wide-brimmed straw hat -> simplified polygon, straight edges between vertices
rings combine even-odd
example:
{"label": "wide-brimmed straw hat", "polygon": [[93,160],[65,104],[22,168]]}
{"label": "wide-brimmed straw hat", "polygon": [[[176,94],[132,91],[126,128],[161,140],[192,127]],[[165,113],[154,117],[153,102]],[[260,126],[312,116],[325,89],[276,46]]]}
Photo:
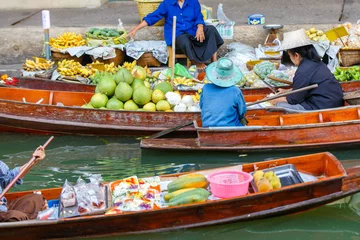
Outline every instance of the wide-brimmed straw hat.
{"label": "wide-brimmed straw hat", "polygon": [[316,42],[311,40],[306,34],[305,29],[300,29],[298,30],[284,33],[284,37],[282,42],[281,45],[281,49],[279,50],[283,51],[300,47],[304,46],[311,45],[315,44]]}
{"label": "wide-brimmed straw hat", "polygon": [[232,60],[231,60],[227,58],[220,58],[217,62],[211,63],[206,69],[206,75],[209,80],[214,84],[221,87],[229,87],[234,85],[237,83],[242,79],[243,75],[240,69],[233,64]]}

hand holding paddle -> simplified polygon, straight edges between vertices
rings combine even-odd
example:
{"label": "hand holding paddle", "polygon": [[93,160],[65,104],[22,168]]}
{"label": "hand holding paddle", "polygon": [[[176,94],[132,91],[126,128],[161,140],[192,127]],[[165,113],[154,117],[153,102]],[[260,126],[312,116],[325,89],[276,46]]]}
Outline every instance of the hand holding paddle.
{"label": "hand holding paddle", "polygon": [[7,186],[2,192],[0,195],[0,199],[2,199],[4,196],[11,188],[16,183],[18,179],[22,178],[37,162],[45,157],[44,149],[48,146],[53,139],[54,138],[52,135],[44,145],[37,148],[33,154],[33,156],[25,165],[20,168],[20,172],[19,173]]}

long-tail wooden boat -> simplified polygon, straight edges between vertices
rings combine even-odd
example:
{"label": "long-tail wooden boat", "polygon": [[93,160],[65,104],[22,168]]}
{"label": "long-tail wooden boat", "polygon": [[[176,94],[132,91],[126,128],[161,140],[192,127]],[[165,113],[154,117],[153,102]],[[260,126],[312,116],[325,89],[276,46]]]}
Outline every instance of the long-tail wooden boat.
{"label": "long-tail wooden boat", "polygon": [[[86,92],[95,92],[95,85],[84,84],[78,83],[72,83],[60,81],[55,81],[39,78],[33,78],[19,77],[19,81],[17,86],[21,88],[35,89],[44,90],[63,91]],[[268,94],[272,91],[268,88],[241,88],[243,95],[251,95]],[[360,81],[350,81],[348,82],[342,82],[341,85],[344,92],[350,92],[360,90]],[[191,94],[196,91],[181,91],[185,94]],[[283,88],[290,88],[288,87],[280,87]],[[278,89],[275,86],[274,89]]]}
{"label": "long-tail wooden boat", "polygon": [[[209,200],[203,203],[199,203],[173,207],[167,207],[159,209],[113,215],[101,215],[52,220],[35,220],[7,223],[0,223],[0,239],[51,239],[96,236],[127,234],[165,231],[177,229],[205,226],[241,221],[247,221],[294,213],[318,207],[356,193],[360,191],[360,166],[355,167],[345,170],[339,161],[331,153],[319,153],[314,154],[242,165],[242,171],[251,172],[256,168],[259,170],[292,163],[301,174],[310,174],[317,179],[284,187],[269,192],[255,193],[249,186],[249,193],[243,196],[217,200]],[[60,188],[40,190],[47,200],[58,199],[61,192]],[[10,193],[6,195],[8,200],[14,199],[33,192],[33,191]],[[206,175],[221,169],[212,169],[201,172]],[[160,176],[164,179],[170,177],[176,177],[182,174]],[[230,169],[241,169],[240,165]]]}
{"label": "long-tail wooden boat", "polygon": [[248,117],[249,125],[244,127],[202,127],[201,120],[196,120],[194,123],[198,136],[197,138],[161,139],[143,139],[140,144],[141,148],[150,149],[183,150],[203,150],[207,151],[212,150],[216,151],[221,150],[245,152],[312,148],[343,146],[347,146],[360,144],[360,106],[352,106],[342,108],[300,113],[272,115],[261,115]]}
{"label": "long-tail wooden boat", "polygon": [[[38,133],[78,134],[89,135],[129,135],[150,134],[161,131],[186,123],[195,119],[200,118],[200,112],[154,112],[132,111],[116,111],[97,109],[91,109],[79,108],[85,103],[89,102],[93,94],[88,92],[74,92],[24,89],[18,88],[0,88],[0,130],[7,131]],[[191,136],[196,135],[194,127],[187,127],[173,134],[186,134]],[[264,95],[250,95],[246,97],[246,101],[251,102],[264,98]],[[250,110],[247,115],[252,115],[265,114],[267,110]]]}

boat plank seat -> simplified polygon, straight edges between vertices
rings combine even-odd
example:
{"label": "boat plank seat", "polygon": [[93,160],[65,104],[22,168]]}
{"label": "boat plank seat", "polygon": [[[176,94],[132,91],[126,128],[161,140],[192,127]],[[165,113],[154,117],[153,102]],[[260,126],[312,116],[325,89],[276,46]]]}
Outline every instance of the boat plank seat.
{"label": "boat plank seat", "polygon": [[[175,57],[175,63],[177,59],[186,59],[186,65],[189,69],[192,64],[190,60],[187,57],[181,50],[177,49],[176,48]],[[169,58],[168,63],[168,67],[171,68],[172,68],[173,64],[173,51],[171,46],[168,46]],[[210,61],[212,62],[216,61],[216,52],[212,57]]]}

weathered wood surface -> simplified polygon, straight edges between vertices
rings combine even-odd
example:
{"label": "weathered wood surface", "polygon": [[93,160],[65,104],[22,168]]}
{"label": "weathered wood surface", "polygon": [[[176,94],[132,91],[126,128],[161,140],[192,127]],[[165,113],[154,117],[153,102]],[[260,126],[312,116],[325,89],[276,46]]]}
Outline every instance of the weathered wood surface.
{"label": "weathered wood surface", "polygon": [[194,139],[155,139],[144,139],[141,143],[142,148],[158,149],[209,150],[250,151],[260,150],[265,151],[274,149],[279,150],[327,147],[330,146],[354,144],[360,144],[360,107],[353,106],[329,110],[291,114],[269,115],[260,115],[248,117],[249,125],[245,127],[219,127],[205,128],[201,127],[201,120],[196,120],[195,124],[197,129],[198,137]]}
{"label": "weathered wood surface", "polygon": [[[245,221],[299,212],[329,203],[360,191],[360,166],[345,171],[340,162],[330,153],[314,154],[243,165],[243,171],[249,172],[254,171],[255,166],[261,169],[284,164],[294,164],[299,171],[317,176],[317,181],[298,184],[270,192],[249,194],[245,196],[219,200],[198,204],[191,204],[183,206],[166,208],[141,212],[136,212],[118,215],[77,217],[63,220],[37,221],[28,221],[13,223],[0,223],[0,238],[5,239],[48,239],[93,236],[151,232],[203,226],[239,221]],[[58,198],[61,188],[41,190],[45,197],[49,199]],[[7,199],[13,199],[32,192],[33,191],[7,194]],[[181,174],[174,174],[161,177],[173,177]]]}
{"label": "weathered wood surface", "polygon": [[[59,81],[55,81],[39,78],[32,78],[20,77],[18,87],[24,88],[35,89],[49,90],[62,91],[87,92],[95,92],[95,85],[72,83]],[[268,94],[272,91],[268,88],[241,88],[243,95],[249,95]],[[341,85],[344,92],[350,92],[360,90],[360,81],[351,81],[349,82],[342,82]],[[181,91],[185,94],[193,94],[197,91]],[[279,87],[274,87],[275,90]],[[290,88],[288,87],[280,87],[283,88]]]}
{"label": "weathered wood surface", "polygon": [[[5,88],[0,88],[0,130],[5,131],[10,131],[38,133],[76,134],[97,135],[131,135],[150,134],[168,129],[181,124],[200,118],[200,112],[154,112],[132,111],[117,111],[79,108],[85,103],[89,102],[93,94],[85,92],[73,92],[23,89]],[[183,136],[195,136],[195,129],[192,127],[188,127],[171,134],[179,134]],[[266,110],[251,110],[246,114],[251,115],[276,114],[276,112],[266,113]],[[246,101],[255,101],[264,97],[264,95],[250,95],[246,97]],[[42,104],[35,104],[40,101]]]}

